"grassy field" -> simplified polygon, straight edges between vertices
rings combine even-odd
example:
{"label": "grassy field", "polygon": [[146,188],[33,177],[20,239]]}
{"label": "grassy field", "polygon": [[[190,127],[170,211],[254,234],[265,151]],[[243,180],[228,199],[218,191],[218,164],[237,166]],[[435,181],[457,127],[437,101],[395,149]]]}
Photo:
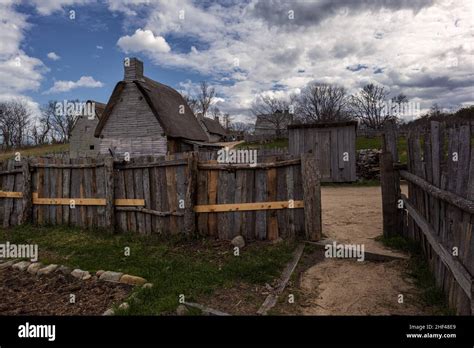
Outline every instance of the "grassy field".
{"label": "grassy field", "polygon": [[[212,294],[214,290],[230,286],[237,282],[245,282],[251,284],[264,284],[278,277],[285,264],[290,260],[294,245],[284,243],[276,245],[265,243],[253,243],[240,250],[240,256],[234,256],[232,246],[228,243],[205,240],[165,240],[128,234],[112,235],[99,231],[85,231],[77,228],[65,227],[40,227],[25,225],[10,229],[0,229],[0,242],[38,244],[40,262],[60,264],[93,272],[102,269],[122,272],[143,277],[155,285],[150,289],[138,289],[136,295],[137,301],[131,301],[129,311],[120,314],[149,315],[172,313],[178,305],[179,294],[184,294],[186,301],[192,301],[201,296]],[[124,256],[125,247],[130,247],[130,256]]]}
{"label": "grassy field", "polygon": [[45,145],[21,149],[17,149],[0,152],[0,161],[15,157],[15,153],[18,152],[20,153],[22,157],[27,156],[37,156],[49,154],[65,152],[69,151],[69,144],[54,144],[52,145]]}

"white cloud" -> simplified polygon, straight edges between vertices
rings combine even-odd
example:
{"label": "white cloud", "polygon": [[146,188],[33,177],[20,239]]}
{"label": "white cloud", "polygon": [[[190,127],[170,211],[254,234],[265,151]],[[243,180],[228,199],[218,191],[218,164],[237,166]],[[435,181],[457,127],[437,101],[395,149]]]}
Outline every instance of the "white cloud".
{"label": "white cloud", "polygon": [[166,41],[162,36],[155,36],[151,30],[147,30],[137,29],[131,37],[127,35],[122,37],[118,40],[117,44],[124,52],[129,53],[143,52],[151,54],[158,54],[165,53],[170,51],[170,47]]}
{"label": "white cloud", "polygon": [[60,59],[61,57],[54,52],[49,52],[47,55],[48,58],[54,61],[56,61]]}
{"label": "white cloud", "polygon": [[[335,9],[320,13],[325,2],[295,1],[295,18],[292,23],[275,8],[263,1],[254,0],[248,3],[207,3],[205,8],[190,0],[165,1],[157,0],[150,6],[143,30],[160,36],[189,42],[188,51],[173,51],[144,50],[144,42],[136,43],[135,51],[144,51],[155,64],[165,67],[193,70],[205,76],[227,102],[218,104],[221,109],[245,117],[253,100],[259,95],[268,91],[285,95],[297,92],[307,83],[314,80],[344,85],[351,94],[364,84],[373,82],[385,85],[393,94],[403,92],[413,99],[422,101],[422,109],[435,102],[461,105],[472,100],[472,86],[467,86],[474,78],[472,67],[473,46],[466,43],[472,42],[470,18],[473,12],[468,1],[439,0],[432,4],[429,0],[421,0],[416,2],[384,3],[369,1],[363,6],[347,1],[343,2],[349,11],[337,11],[338,4],[332,5]],[[366,69],[350,71],[347,66],[367,65]],[[265,11],[253,16],[254,9],[263,4]],[[317,11],[318,21],[312,21],[310,15]],[[180,11],[184,11],[184,19],[179,18]],[[442,86],[437,89],[433,88],[434,83]]]}
{"label": "white cloud", "polygon": [[100,50],[103,50],[103,46],[99,45],[97,45],[96,48]]}
{"label": "white cloud", "polygon": [[[94,0],[23,0],[23,2],[31,4],[36,7],[39,14],[44,15],[49,15],[57,11],[63,10],[63,7],[68,6],[70,7],[75,5],[78,6],[94,2]],[[72,7],[70,10],[78,10]]]}
{"label": "white cloud", "polygon": [[43,94],[48,94],[66,92],[70,91],[70,90],[82,87],[85,88],[97,88],[105,86],[102,82],[96,81],[93,77],[89,76],[83,76],[77,81],[63,81],[65,80],[55,81],[55,82],[52,88],[51,88]]}

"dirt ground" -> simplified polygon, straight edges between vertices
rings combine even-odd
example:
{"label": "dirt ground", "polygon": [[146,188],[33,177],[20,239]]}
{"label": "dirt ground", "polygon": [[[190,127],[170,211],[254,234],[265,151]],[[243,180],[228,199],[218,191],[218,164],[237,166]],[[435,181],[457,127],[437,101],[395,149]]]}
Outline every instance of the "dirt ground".
{"label": "dirt ground", "polygon": [[[425,307],[419,299],[420,290],[415,287],[412,280],[407,274],[407,260],[398,260],[383,262],[364,261],[360,263],[354,259],[346,259],[324,258],[324,251],[316,251],[309,255],[305,255],[296,271],[296,277],[282,296],[279,304],[275,309],[276,314],[307,315],[428,315],[433,313],[433,309]],[[367,251],[393,255],[404,255],[389,250],[373,238],[382,234],[381,192],[379,187],[322,187],[323,232],[328,238],[344,244],[364,244]],[[288,303],[287,297],[293,293],[297,299],[293,304]],[[403,295],[403,302],[399,303],[399,295]]]}
{"label": "dirt ground", "polygon": [[[28,273],[8,268],[0,271],[0,315],[100,315],[114,304],[120,304],[130,292],[132,287],[128,285],[99,281],[93,278],[85,281],[79,280],[69,275],[54,273],[39,277]],[[70,294],[75,294],[75,303],[70,303]]]}

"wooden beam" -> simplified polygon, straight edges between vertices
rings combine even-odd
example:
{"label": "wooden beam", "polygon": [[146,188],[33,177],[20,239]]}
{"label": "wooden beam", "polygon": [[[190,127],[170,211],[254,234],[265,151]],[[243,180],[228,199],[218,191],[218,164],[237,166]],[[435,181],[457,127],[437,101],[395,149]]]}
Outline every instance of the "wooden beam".
{"label": "wooden beam", "polygon": [[[194,206],[194,211],[197,213],[206,213],[227,212],[250,211],[264,210],[285,209],[290,209],[290,201],[274,201],[272,202],[241,203],[224,204],[202,205],[198,205]],[[303,201],[294,201],[292,205],[293,208],[303,208]]]}
{"label": "wooden beam", "polygon": [[[33,200],[33,205],[70,205],[72,199],[75,205],[92,206],[106,206],[106,198],[39,198],[37,192],[32,194]],[[146,202],[142,199],[115,199],[114,204],[116,206],[144,206]]]}
{"label": "wooden beam", "polygon": [[172,216],[182,216],[186,215],[183,212],[159,211],[138,207],[131,206],[127,207],[122,206],[118,206],[114,209],[117,211],[132,212],[136,212],[153,215],[161,217]]}
{"label": "wooden beam", "polygon": [[21,192],[2,191],[1,191],[0,192],[0,198],[21,198],[23,197],[23,193]]}
{"label": "wooden beam", "polygon": [[473,279],[472,277],[462,264],[449,253],[442,244],[431,225],[424,219],[411,204],[406,196],[402,193],[402,197],[405,206],[408,212],[424,234],[426,238],[433,250],[438,256],[443,263],[450,270],[457,282],[466,294],[472,301],[472,287]]}
{"label": "wooden beam", "polygon": [[31,184],[31,173],[29,167],[29,161],[26,159],[24,159],[22,164],[23,184],[22,200],[21,213],[19,217],[19,223],[22,224],[26,222],[31,221],[32,213],[32,204],[31,189],[32,191]]}
{"label": "wooden beam", "polygon": [[10,170],[0,171],[0,175],[7,175],[18,174],[22,173],[22,169],[14,169]]}
{"label": "wooden beam", "polygon": [[105,199],[99,198],[39,198],[37,192],[32,193],[33,201],[33,205],[70,205],[72,199],[75,205],[96,206],[105,206],[106,204]]}
{"label": "wooden beam", "polygon": [[451,192],[443,190],[433,185],[421,178],[417,176],[406,171],[400,171],[400,176],[406,180],[420,187],[427,193],[434,197],[445,201],[457,207],[470,214],[474,214],[474,201],[461,197]]}
{"label": "wooden beam", "polygon": [[114,205],[117,206],[145,206],[145,200],[143,199],[115,199],[114,201]]}
{"label": "wooden beam", "polygon": [[34,163],[30,164],[30,168],[49,168],[68,169],[72,169],[77,168],[75,169],[93,168],[105,166],[104,165],[103,161],[102,163],[97,163],[77,164],[64,164],[44,163]]}
{"label": "wooden beam", "polygon": [[300,164],[301,160],[299,159],[291,159],[293,160],[288,160],[276,162],[258,163],[253,165],[249,164],[218,164],[198,163],[198,169],[203,170],[225,170],[248,169],[267,169]]}
{"label": "wooden beam", "polygon": [[257,312],[257,314],[262,315],[266,315],[269,310],[274,307],[277,302],[278,296],[282,293],[285,288],[303,253],[304,248],[304,244],[300,244],[296,249],[293,255],[293,259],[288,263],[283,272],[279,283],[272,293],[267,296],[264,302]]}
{"label": "wooden beam", "polygon": [[152,162],[139,163],[125,164],[127,163],[122,161],[118,162],[114,162],[115,164],[115,169],[132,169],[151,168],[156,167],[177,166],[184,165],[188,164],[188,159],[178,159],[174,160],[167,160]]}
{"label": "wooden beam", "polygon": [[105,199],[106,203],[105,212],[105,226],[108,230],[112,232],[114,231],[115,222],[114,211],[115,213],[114,205],[115,207],[114,188],[114,177],[113,158],[109,157],[104,160],[105,170],[104,169],[105,179]]}

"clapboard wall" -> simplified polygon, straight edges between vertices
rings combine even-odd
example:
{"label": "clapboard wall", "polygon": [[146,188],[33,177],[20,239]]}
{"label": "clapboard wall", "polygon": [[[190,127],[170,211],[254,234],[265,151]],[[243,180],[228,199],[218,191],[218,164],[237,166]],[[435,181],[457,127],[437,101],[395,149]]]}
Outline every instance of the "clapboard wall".
{"label": "clapboard wall", "polygon": [[296,155],[304,153],[311,152],[315,154],[318,160],[321,178],[321,182],[351,182],[356,180],[356,130],[357,122],[352,121],[346,122],[336,122],[293,125],[288,125],[289,149],[289,153]]}

